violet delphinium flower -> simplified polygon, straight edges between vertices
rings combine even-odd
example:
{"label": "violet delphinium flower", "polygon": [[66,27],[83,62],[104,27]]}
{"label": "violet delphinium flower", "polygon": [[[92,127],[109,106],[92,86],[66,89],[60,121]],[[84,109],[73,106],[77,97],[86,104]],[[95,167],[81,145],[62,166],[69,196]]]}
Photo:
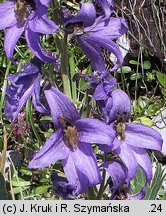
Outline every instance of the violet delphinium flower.
{"label": "violet delphinium flower", "polygon": [[128,29],[126,23],[126,21],[122,18],[118,18],[110,17],[109,20],[105,20],[103,16],[96,17],[96,12],[93,3],[82,3],[81,8],[77,15],[70,19],[65,23],[66,31],[70,34],[75,37],[80,47],[90,60],[92,66],[94,70],[102,72],[105,71],[105,61],[101,49],[105,49],[112,53],[117,57],[117,61],[113,68],[109,72],[116,70],[121,66],[123,61],[123,57],[121,52],[118,46],[115,41],[122,35],[126,33]]}
{"label": "violet delphinium flower", "polygon": [[[46,16],[47,7],[41,4],[39,0],[10,0],[0,4],[0,30],[7,28],[6,29],[5,39],[4,42],[4,47],[6,54],[8,58],[14,61],[13,57],[14,49],[18,40],[25,31],[25,37],[28,45],[34,55],[40,59],[45,62],[54,62],[56,58],[50,53],[43,50],[40,43],[40,34],[53,34],[58,30],[58,26]],[[45,3],[47,2],[49,1],[45,1]]]}
{"label": "violet delphinium flower", "polygon": [[96,119],[88,119],[90,118],[81,119],[79,114],[75,107],[69,99],[61,92],[57,88],[51,87],[51,90],[45,90],[45,95],[49,105],[54,124],[57,129],[46,142],[39,152],[29,164],[29,167],[34,169],[48,166],[56,161],[61,160],[64,168],[64,171],[69,182],[71,184],[76,188],[76,194],[82,193],[87,191],[88,187],[95,185],[101,182],[101,178],[98,167],[96,157],[90,144],[112,145],[115,134],[108,125],[101,121]]}
{"label": "violet delphinium flower", "polygon": [[15,121],[18,116],[19,113],[26,102],[29,98],[31,96],[33,96],[33,103],[37,111],[41,112],[42,113],[47,113],[47,111],[45,107],[41,104],[39,100],[40,92],[40,71],[41,63],[39,60],[35,59],[30,62],[25,64],[23,68],[18,72],[12,75],[8,75],[7,80],[11,83],[7,86],[6,90],[5,109],[5,115],[9,118],[11,118],[13,122]]}
{"label": "violet delphinium flower", "polygon": [[[127,118],[126,117],[127,115],[126,111],[131,109],[131,106],[128,101],[129,101],[127,94],[120,95],[122,94],[116,94],[116,97],[114,97],[112,102],[113,106],[111,113],[111,119],[115,121],[109,126],[116,131],[116,136],[113,142],[114,145],[119,146],[114,152],[119,156],[126,167],[128,171],[126,182],[128,184],[129,182],[134,176],[140,167],[144,173],[146,177],[146,184],[152,179],[152,166],[150,158],[146,150],[148,149],[160,151],[162,146],[163,141],[160,134],[156,131],[150,127],[141,124],[133,123],[126,123]],[[102,150],[107,151],[112,151],[108,149],[110,148],[101,146]]]}

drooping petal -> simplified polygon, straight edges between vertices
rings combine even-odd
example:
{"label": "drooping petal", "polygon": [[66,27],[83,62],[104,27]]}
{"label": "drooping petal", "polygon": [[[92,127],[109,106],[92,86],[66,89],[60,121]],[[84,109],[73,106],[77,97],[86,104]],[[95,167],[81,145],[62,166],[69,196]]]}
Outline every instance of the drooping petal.
{"label": "drooping petal", "polygon": [[32,19],[28,21],[28,25],[31,30],[31,31],[40,33],[45,34],[52,34],[56,32],[59,28],[55,23],[48,18],[46,14],[47,8],[45,6],[41,5],[39,5],[36,12],[36,16]]}
{"label": "drooping petal", "polygon": [[97,71],[105,71],[105,63],[104,58],[101,54],[100,48],[96,42],[90,37],[87,35],[85,34],[77,38],[77,41],[82,50],[88,58],[89,58],[93,69]]}
{"label": "drooping petal", "polygon": [[148,154],[145,149],[138,148],[134,147],[132,147],[133,151],[133,155],[134,155],[137,161],[137,162],[142,169],[146,177],[146,183],[150,182],[152,178],[152,163]]}
{"label": "drooping petal", "polygon": [[41,113],[46,114],[50,113],[49,112],[49,109],[46,103],[45,107],[44,104],[43,105],[40,101],[40,74],[38,78],[39,79],[36,83],[35,87],[34,88],[33,95],[32,93],[32,98],[33,104],[36,110]]}
{"label": "drooping petal", "polygon": [[65,173],[70,184],[77,186],[76,187],[76,194],[81,194],[79,193],[87,192],[88,188],[88,187],[93,186],[100,183],[101,182],[101,178],[97,164],[97,161],[92,149],[89,144],[83,143],[79,143],[79,147],[74,151],[70,151],[69,157],[62,161],[64,168]]}
{"label": "drooping petal", "polygon": [[25,31],[25,35],[27,43],[30,49],[35,56],[41,60],[47,63],[49,63],[56,62],[57,58],[51,53],[44,50],[43,49],[41,46],[40,39],[40,34],[32,31],[30,30],[32,29],[28,28]]}
{"label": "drooping petal", "polygon": [[158,150],[160,151],[162,147],[163,140],[159,132],[148,126],[142,125],[143,124],[130,123],[126,123],[126,127],[125,136],[126,136],[125,141],[128,145],[135,146],[140,148],[144,148],[149,149]]}
{"label": "drooping petal", "polygon": [[113,184],[112,191],[111,189],[112,193],[112,197],[113,197],[118,188],[125,183],[125,182],[127,175],[125,168],[121,163],[115,160],[113,160],[105,162],[100,166],[104,168],[111,177]]}
{"label": "drooping petal", "polygon": [[17,118],[19,113],[24,105],[28,99],[33,93],[35,86],[36,85],[40,85],[40,79],[39,68],[31,62],[30,62],[26,64],[25,64],[23,68],[18,72],[12,75],[8,75],[7,79],[9,80],[11,84],[7,86],[6,91],[5,110],[5,115],[13,121]]}
{"label": "drooping petal", "polygon": [[46,167],[54,163],[59,160],[61,160],[67,158],[68,155],[70,150],[69,149],[66,145],[63,140],[63,133],[61,129],[59,129],[53,134],[51,136],[45,143],[44,145],[35,156],[29,164],[28,167],[34,169]]}
{"label": "drooping petal", "polygon": [[8,58],[13,60],[13,53],[17,42],[21,36],[24,30],[24,25],[15,25],[13,26],[9,28],[8,27],[5,35],[4,43],[4,47],[6,54]]}
{"label": "drooping petal", "polygon": [[75,124],[76,127],[79,135],[79,139],[82,143],[83,142],[94,144],[94,143],[99,144],[105,144],[111,146],[114,138],[115,136],[115,131],[110,127],[103,122],[97,119],[84,118],[76,121]]}
{"label": "drooping petal", "polygon": [[62,126],[60,122],[59,121],[59,117],[63,118],[67,117],[70,121],[72,123],[73,123],[80,118],[80,116],[75,106],[74,105],[65,94],[64,95],[61,91],[54,87],[52,87],[48,90],[45,90],[45,95],[50,108],[51,114],[51,115],[53,118],[55,127],[57,127]]}
{"label": "drooping petal", "polygon": [[[96,46],[97,46],[101,48],[103,48],[107,50],[111,53],[112,53],[116,56],[117,60],[115,65],[110,70],[110,72],[117,70],[122,64],[123,62],[123,57],[121,52],[119,46],[108,37],[101,37],[99,33],[95,34],[97,33],[89,33],[89,39],[91,36],[91,39],[95,45]],[[101,50],[99,54],[102,55]],[[96,60],[97,62],[97,59]],[[98,66],[99,68],[99,65]]]}
{"label": "drooping petal", "polygon": [[85,32],[93,34],[100,35],[101,38],[108,38],[112,40],[118,39],[120,37],[126,33],[127,33],[128,29],[127,23],[126,23],[125,19],[121,18],[116,18],[112,17],[107,20],[103,19],[103,17],[101,16],[99,17],[98,17],[93,25],[85,29]]}
{"label": "drooping petal", "polygon": [[0,30],[4,29],[5,28],[10,27],[16,24],[17,21],[16,18],[14,10],[14,1],[7,1],[5,2],[0,4]]}
{"label": "drooping petal", "polygon": [[134,177],[136,173],[138,168],[138,164],[133,153],[132,149],[130,149],[128,145],[124,142],[118,147],[120,148],[115,149],[115,151],[117,154],[119,156],[126,167],[128,171],[127,172],[127,177],[126,181],[128,185],[129,183],[129,181]]}
{"label": "drooping petal", "polygon": [[95,22],[96,16],[96,11],[93,4],[91,3],[81,3],[81,8],[77,15],[75,16],[70,20],[65,23],[66,26],[70,24],[81,23],[83,23],[84,28],[85,27],[90,26]]}
{"label": "drooping petal", "polygon": [[131,109],[131,103],[129,98],[127,94],[123,91],[119,89],[117,89],[113,91],[111,95],[112,99],[112,105],[111,109],[109,113],[109,118],[110,122],[114,121],[116,119],[118,114],[123,115],[121,114],[126,113],[126,119],[125,119],[126,121],[128,117]]}

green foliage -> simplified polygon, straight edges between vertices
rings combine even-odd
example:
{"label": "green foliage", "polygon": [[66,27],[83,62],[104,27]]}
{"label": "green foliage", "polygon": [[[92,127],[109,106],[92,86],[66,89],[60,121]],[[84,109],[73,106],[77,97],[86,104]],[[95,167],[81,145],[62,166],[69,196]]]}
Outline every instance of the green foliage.
{"label": "green foliage", "polygon": [[162,166],[161,164],[157,163],[156,166],[156,171],[155,171],[153,179],[150,185],[147,187],[147,191],[146,195],[144,199],[147,200],[155,200],[159,194],[160,192],[160,188],[162,188],[162,183],[163,185],[164,180],[166,180],[166,175],[165,170]]}

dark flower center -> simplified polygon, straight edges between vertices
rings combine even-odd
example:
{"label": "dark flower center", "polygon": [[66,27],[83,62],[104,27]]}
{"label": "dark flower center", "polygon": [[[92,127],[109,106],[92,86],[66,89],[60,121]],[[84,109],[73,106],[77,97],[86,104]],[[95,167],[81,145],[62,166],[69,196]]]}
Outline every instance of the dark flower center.
{"label": "dark flower center", "polygon": [[118,114],[117,116],[117,120],[116,120],[114,125],[116,132],[117,138],[121,140],[125,140],[125,127],[126,129],[125,123],[125,119],[126,113],[121,114],[123,115]]}
{"label": "dark flower center", "polygon": [[84,30],[83,23],[76,23],[74,24],[68,24],[66,27],[66,32],[71,35],[71,37],[79,36],[83,34],[84,32]]}
{"label": "dark flower center", "polygon": [[30,14],[34,9],[35,11],[35,4],[33,0],[16,0],[15,7],[15,12],[17,20],[22,23],[22,21],[23,23],[26,19]]}
{"label": "dark flower center", "polygon": [[73,126],[69,119],[66,116],[65,118],[59,117],[59,121],[62,125],[64,128],[64,135],[66,143],[69,148],[73,149],[77,148],[78,144],[78,132],[75,126]]}

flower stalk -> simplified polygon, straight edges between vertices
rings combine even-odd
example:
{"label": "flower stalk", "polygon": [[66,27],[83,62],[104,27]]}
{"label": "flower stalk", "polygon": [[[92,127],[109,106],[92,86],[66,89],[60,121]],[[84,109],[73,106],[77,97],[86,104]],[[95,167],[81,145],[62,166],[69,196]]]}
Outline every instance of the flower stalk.
{"label": "flower stalk", "polygon": [[64,34],[63,45],[63,49],[61,53],[62,53],[61,56],[61,69],[62,77],[64,92],[65,93],[67,97],[71,99],[71,89],[70,82],[69,67],[69,60],[68,53],[67,38],[68,37],[67,33]]}

